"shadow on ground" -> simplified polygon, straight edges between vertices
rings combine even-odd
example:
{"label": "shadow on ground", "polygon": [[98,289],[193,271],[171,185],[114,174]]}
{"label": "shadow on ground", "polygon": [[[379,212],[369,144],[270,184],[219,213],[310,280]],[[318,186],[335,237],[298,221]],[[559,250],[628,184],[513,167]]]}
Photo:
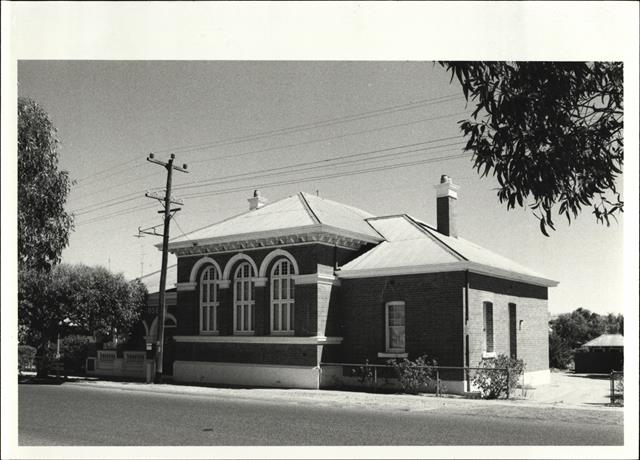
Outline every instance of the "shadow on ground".
{"label": "shadow on ground", "polygon": [[583,374],[569,373],[564,374],[568,377],[574,377],[585,378],[601,380],[609,380],[611,375],[607,374]]}

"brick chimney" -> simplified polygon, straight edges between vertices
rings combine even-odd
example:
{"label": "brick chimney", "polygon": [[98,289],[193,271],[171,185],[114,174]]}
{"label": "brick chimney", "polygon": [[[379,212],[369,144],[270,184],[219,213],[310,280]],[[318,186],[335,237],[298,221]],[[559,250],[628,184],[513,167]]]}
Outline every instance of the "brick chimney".
{"label": "brick chimney", "polygon": [[458,234],[457,227],[457,211],[456,213],[457,194],[459,187],[453,183],[450,177],[446,175],[441,175],[440,183],[435,186],[437,195],[437,231],[445,235],[457,238]]}
{"label": "brick chimney", "polygon": [[250,211],[253,210],[258,209],[264,206],[268,201],[267,199],[262,196],[259,190],[254,190],[253,197],[249,198],[247,201],[249,202],[250,206]]}

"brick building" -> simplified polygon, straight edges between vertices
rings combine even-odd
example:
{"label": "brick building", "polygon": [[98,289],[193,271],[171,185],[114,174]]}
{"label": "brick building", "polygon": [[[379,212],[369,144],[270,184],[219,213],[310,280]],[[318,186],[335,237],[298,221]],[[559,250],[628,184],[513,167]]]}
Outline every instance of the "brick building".
{"label": "brick building", "polygon": [[[445,175],[437,186],[437,228],[404,214],[377,217],[355,208],[302,192],[269,204],[256,192],[250,200],[250,211],[170,241],[169,250],[177,256],[177,299],[171,315],[175,319],[169,351],[175,381],[270,386],[318,388],[349,383],[349,376],[339,367],[319,366],[323,363],[383,363],[392,358],[414,358],[426,354],[437,359],[441,366],[475,366],[482,359],[505,353],[525,360],[528,383],[542,383],[548,379],[547,290],[558,283],[458,237],[456,223],[457,187]],[[464,391],[463,372],[449,374],[449,391]]]}

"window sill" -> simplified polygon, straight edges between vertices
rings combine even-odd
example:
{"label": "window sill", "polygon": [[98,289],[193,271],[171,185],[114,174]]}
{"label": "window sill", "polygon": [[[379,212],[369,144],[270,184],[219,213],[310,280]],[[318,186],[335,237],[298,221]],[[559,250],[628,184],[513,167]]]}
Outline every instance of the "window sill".
{"label": "window sill", "polygon": [[217,330],[215,331],[200,331],[200,335],[212,336],[216,336],[219,335],[219,331]]}
{"label": "window sill", "polygon": [[379,352],[378,355],[379,358],[406,358],[408,357],[408,353],[404,352]]}
{"label": "window sill", "polygon": [[275,336],[293,336],[295,332],[293,331],[272,331],[271,330],[270,335]]}
{"label": "window sill", "polygon": [[234,330],[233,335],[238,336],[253,336],[255,335],[255,331],[235,331]]}
{"label": "window sill", "polygon": [[492,358],[496,358],[497,357],[497,353],[495,352],[485,352],[487,351],[483,352],[482,357],[484,359]]}

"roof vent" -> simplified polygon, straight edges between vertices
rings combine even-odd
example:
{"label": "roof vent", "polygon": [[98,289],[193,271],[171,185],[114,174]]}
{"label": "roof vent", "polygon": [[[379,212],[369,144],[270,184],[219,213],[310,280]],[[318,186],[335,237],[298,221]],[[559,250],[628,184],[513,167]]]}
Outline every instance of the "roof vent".
{"label": "roof vent", "polygon": [[250,205],[250,211],[253,210],[258,209],[264,206],[268,201],[267,199],[262,196],[259,190],[254,190],[253,196],[252,197],[248,199],[248,201]]}

